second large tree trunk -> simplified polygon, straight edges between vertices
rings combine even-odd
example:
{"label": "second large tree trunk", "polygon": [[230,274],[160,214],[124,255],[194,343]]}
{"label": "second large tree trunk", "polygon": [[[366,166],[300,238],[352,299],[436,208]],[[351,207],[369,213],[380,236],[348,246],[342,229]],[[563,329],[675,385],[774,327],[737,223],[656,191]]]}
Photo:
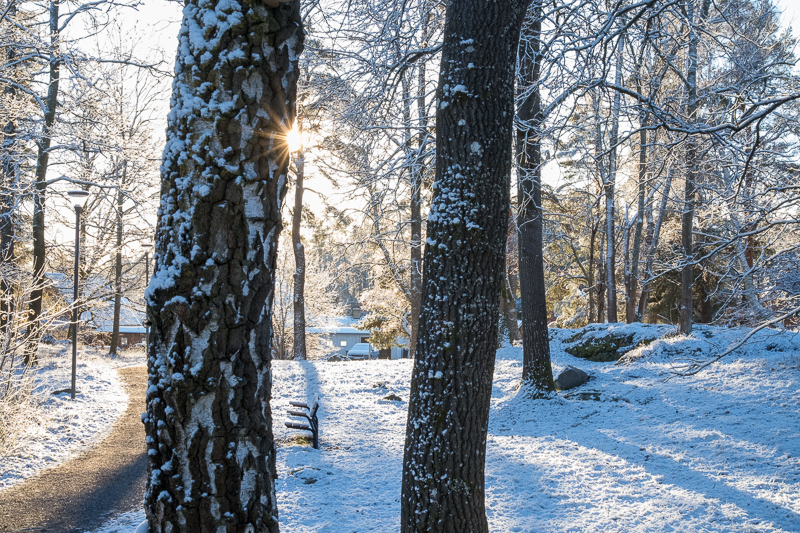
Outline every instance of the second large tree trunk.
{"label": "second large tree trunk", "polygon": [[523,348],[523,360],[522,381],[527,394],[534,396],[546,394],[554,390],[550,353],[547,319],[546,292],[543,257],[543,226],[541,184],[541,131],[543,119],[540,105],[539,76],[541,65],[540,39],[541,31],[541,6],[535,2],[531,7],[519,49],[521,98],[517,111],[519,123],[516,134],[518,181],[519,268],[522,310]]}
{"label": "second large tree trunk", "polygon": [[277,239],[281,229],[281,204],[288,180],[288,148],[284,139],[294,119],[299,54],[302,49],[303,37],[298,0],[269,9],[262,0],[188,1],[184,11],[162,171],[161,201],[156,238],[156,268],[147,293],[148,318],[152,326],[148,343],[148,387],[144,420],[147,435],[148,471],[145,505],[150,533],[278,533],[278,511],[275,490],[275,447],[272,434],[270,340]]}
{"label": "second large tree trunk", "polygon": [[447,5],[440,78],[438,87],[436,176],[427,232],[421,318],[411,387],[404,459],[401,506],[401,531],[406,533],[429,532],[475,533],[489,531],[485,511],[484,473],[486,438],[498,328],[500,284],[505,256],[505,239],[509,200],[515,59],[521,25],[527,1],[484,2],[479,0],[451,0]]}

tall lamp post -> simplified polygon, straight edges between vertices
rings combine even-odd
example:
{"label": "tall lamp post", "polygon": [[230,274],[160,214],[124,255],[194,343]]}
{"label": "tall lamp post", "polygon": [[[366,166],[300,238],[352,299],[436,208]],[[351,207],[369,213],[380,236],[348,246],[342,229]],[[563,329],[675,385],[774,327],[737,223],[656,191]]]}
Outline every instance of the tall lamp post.
{"label": "tall lamp post", "polygon": [[81,212],[89,196],[89,192],[84,190],[73,190],[66,192],[74,205],[76,216],[75,244],[74,265],[74,282],[72,320],[72,362],[71,385],[70,395],[73,400],[76,394],[77,342],[78,312],[78,293],[79,271],[80,239],[80,228]]}
{"label": "tall lamp post", "polygon": [[[140,246],[144,250],[145,258],[146,275],[145,282],[145,292],[149,282],[150,278],[149,269],[149,253],[153,248],[153,244],[145,243]],[[145,316],[144,324],[146,329],[145,342],[145,349],[147,352],[147,348],[149,341],[149,321],[146,315]]]}

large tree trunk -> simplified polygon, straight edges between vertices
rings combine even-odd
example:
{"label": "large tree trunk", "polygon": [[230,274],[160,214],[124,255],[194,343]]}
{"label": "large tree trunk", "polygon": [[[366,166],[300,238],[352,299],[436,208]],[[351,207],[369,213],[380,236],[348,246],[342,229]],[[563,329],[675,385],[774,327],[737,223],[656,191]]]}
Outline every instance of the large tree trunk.
{"label": "large tree trunk", "polygon": [[485,451],[498,326],[499,289],[505,256],[505,238],[509,201],[515,58],[527,0],[486,3],[478,0],[451,0],[447,7],[438,93],[436,179],[426,238],[421,318],[412,380],[404,458],[401,506],[401,531],[406,532],[487,532],[484,480]]}
{"label": "large tree trunk", "polygon": [[152,325],[148,346],[149,385],[144,419],[147,436],[148,472],[145,506],[150,533],[279,532],[275,486],[275,447],[272,434],[270,350],[271,318],[278,236],[281,229],[281,204],[288,180],[288,147],[284,138],[294,119],[299,56],[304,40],[298,0],[270,7],[260,0],[231,0],[218,4],[189,0],[184,11],[162,171],[161,203],[156,238],[156,269],[147,293],[148,318]]}
{"label": "large tree trunk", "polygon": [[121,306],[122,292],[122,256],[123,234],[123,210],[124,198],[123,188],[125,187],[127,168],[127,161],[123,162],[122,176],[117,193],[116,226],[116,249],[115,260],[113,324],[110,345],[110,354],[117,354],[119,346],[119,337]]}
{"label": "large tree trunk", "polygon": [[305,306],[305,278],[306,268],[304,247],[300,233],[302,216],[304,185],[304,149],[302,148],[295,153],[295,170],[296,180],[294,209],[292,217],[292,241],[294,253],[295,265],[293,280],[293,356],[295,360],[307,360],[305,329],[306,325]]}
{"label": "large tree trunk", "polygon": [[31,292],[29,310],[28,344],[25,355],[25,364],[37,364],[38,339],[40,335],[43,294],[45,275],[46,250],[45,245],[45,202],[46,180],[52,131],[55,120],[58,99],[61,59],[57,51],[60,45],[59,30],[59,0],[52,0],[49,5],[50,50],[49,57],[49,73],[47,97],[45,101],[43,131],[38,143],[33,196],[33,222],[32,226],[33,254],[33,288]]}
{"label": "large tree trunk", "polygon": [[539,396],[555,390],[551,367],[543,257],[543,223],[541,191],[541,131],[543,119],[538,85],[541,66],[541,5],[535,0],[530,9],[519,48],[519,87],[522,92],[517,111],[518,124],[516,135],[518,186],[519,265],[522,312],[523,350],[522,381],[528,395]]}

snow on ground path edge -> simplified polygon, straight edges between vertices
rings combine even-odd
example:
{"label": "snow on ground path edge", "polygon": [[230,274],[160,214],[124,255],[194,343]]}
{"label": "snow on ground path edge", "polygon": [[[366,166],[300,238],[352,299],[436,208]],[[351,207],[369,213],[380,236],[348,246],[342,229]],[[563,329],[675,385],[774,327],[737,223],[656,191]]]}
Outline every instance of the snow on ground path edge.
{"label": "snow on ground path edge", "polygon": [[36,394],[38,399],[39,416],[33,417],[27,428],[21,428],[20,439],[11,453],[0,456],[0,497],[4,490],[39,474],[46,469],[54,467],[74,457],[99,442],[108,435],[113,425],[126,410],[129,399],[116,368],[141,365],[143,360],[142,353],[132,353],[122,357],[112,358],[102,355],[95,350],[82,348],[79,352],[76,376],[78,393],[74,401],[67,392],[53,396],[52,391],[69,389],[71,380],[71,353],[68,345],[40,347],[40,363],[35,375]]}

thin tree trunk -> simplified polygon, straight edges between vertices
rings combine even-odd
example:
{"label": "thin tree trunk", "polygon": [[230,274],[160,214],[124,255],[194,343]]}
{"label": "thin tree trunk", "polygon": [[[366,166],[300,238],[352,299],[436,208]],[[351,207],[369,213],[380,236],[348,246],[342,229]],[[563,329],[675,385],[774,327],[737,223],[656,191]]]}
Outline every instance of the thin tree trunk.
{"label": "thin tree trunk", "polygon": [[595,283],[595,253],[597,230],[597,225],[593,223],[591,230],[589,248],[589,263],[587,283],[588,285],[589,309],[587,323],[593,323],[598,321],[595,314],[596,312],[596,300],[595,296],[596,292]]}
{"label": "thin tree trunk", "polygon": [[[684,207],[681,219],[681,241],[683,252],[683,268],[681,274],[681,294],[680,327],[681,333],[688,334],[692,332],[693,314],[694,253],[693,244],[693,225],[696,200],[698,167],[699,163],[697,142],[694,135],[690,135],[687,142],[686,159],[686,172],[684,198]],[[699,106],[697,87],[698,52],[700,36],[696,26],[706,16],[711,0],[703,0],[702,12],[695,19],[695,7],[694,0],[686,0],[685,6],[690,35],[687,63],[687,75],[685,84],[687,113],[689,124],[696,125]]]}
{"label": "thin tree trunk", "polygon": [[606,284],[604,280],[606,279],[605,272],[605,262],[603,253],[605,242],[605,238],[602,231],[601,234],[601,239],[599,239],[599,246],[597,262],[597,269],[598,273],[597,280],[597,302],[598,307],[597,312],[597,322],[605,322],[605,309],[606,301],[605,296]]}
{"label": "thin tree trunk", "polygon": [[651,242],[648,246],[648,250],[645,273],[645,282],[643,285],[639,300],[638,310],[638,314],[643,321],[646,315],[651,283],[653,266],[660,236],[660,230],[666,214],[667,205],[670,193],[673,174],[671,167],[668,172],[656,222],[652,231]]}
{"label": "thin tree trunk", "polygon": [[[302,216],[304,187],[304,166],[305,158],[304,147],[297,151],[294,159],[296,180],[294,209],[292,219],[292,240],[295,262],[295,269],[293,277],[293,359],[302,361],[307,359],[305,330],[306,326],[305,305],[305,278],[306,268],[304,247],[300,233]],[[298,119],[297,124],[302,132],[301,121]]]}
{"label": "thin tree trunk", "polygon": [[508,332],[508,340],[512,343],[519,340],[519,329],[517,325],[516,304],[511,286],[510,277],[506,268],[503,273],[503,278],[501,284],[500,314],[503,321]]}
{"label": "thin tree trunk", "polygon": [[[190,0],[184,9],[162,172],[162,195],[156,237],[156,269],[147,293],[148,319],[152,325],[148,349],[149,383],[144,420],[147,437],[148,467],[145,507],[150,533],[279,532],[275,484],[275,446],[272,434],[270,337],[278,236],[281,230],[281,207],[288,180],[289,155],[286,140],[287,127],[294,122],[299,57],[304,37],[298,0],[280,4],[255,0],[229,0],[225,3],[226,23],[222,24],[214,4]],[[195,40],[196,35],[217,36]]]}
{"label": "thin tree trunk", "polygon": [[[421,61],[418,65],[417,90],[417,117],[419,129],[417,139],[417,156],[411,170],[410,224],[411,234],[410,258],[411,262],[410,284],[411,300],[411,333],[409,356],[414,359],[419,329],[419,321],[421,308],[422,280],[422,247],[421,243],[422,229],[422,188],[425,169],[423,157],[427,136],[428,120],[425,94],[426,84],[425,63]],[[428,17],[423,13],[423,35],[422,44],[426,47],[428,36]],[[420,2],[420,6],[423,11],[426,2]]]}
{"label": "thin tree trunk", "polygon": [[541,130],[543,121],[539,88],[541,64],[541,4],[533,3],[529,12],[518,53],[519,61],[520,88],[527,91],[517,110],[519,125],[516,134],[518,189],[519,264],[522,311],[523,346],[523,360],[522,381],[531,396],[547,395],[555,390],[551,364],[547,318],[546,291],[543,258],[543,219],[541,199]]}
{"label": "thin tree trunk", "polygon": [[526,0],[487,3],[479,0],[451,0],[447,6],[438,94],[436,130],[436,185],[427,227],[421,318],[410,394],[401,497],[401,532],[406,533],[429,532],[480,533],[489,531],[485,511],[484,464],[498,325],[499,290],[503,268],[509,202],[515,59]]}
{"label": "thin tree trunk", "polygon": [[110,345],[110,354],[117,354],[119,346],[119,339],[120,319],[122,292],[122,255],[123,233],[123,210],[124,198],[123,189],[126,183],[127,165],[127,161],[123,161],[122,177],[117,194],[116,225],[116,243],[115,266],[114,293],[114,300],[113,323]]}
{"label": "thin tree trunk", "polygon": [[54,124],[58,100],[61,58],[58,53],[59,43],[59,14],[60,0],[52,0],[49,5],[50,50],[49,59],[48,89],[44,112],[44,121],[42,135],[38,143],[33,196],[33,222],[32,226],[33,254],[33,290],[31,290],[28,341],[24,361],[26,365],[37,365],[38,340],[41,333],[41,320],[46,258],[45,239],[45,205],[46,177],[49,160],[49,151],[51,143],[52,128]]}
{"label": "thin tree trunk", "polygon": [[515,342],[521,340],[520,330],[519,330],[517,310],[517,301],[518,281],[514,271],[516,266],[518,266],[518,257],[514,257],[514,254],[518,254],[518,231],[516,222],[513,218],[513,213],[509,209],[509,222],[506,237],[506,258],[504,265],[503,293],[501,296],[501,313],[506,323],[506,326],[509,332],[509,342]]}
{"label": "thin tree trunk", "polygon": [[[744,201],[742,205],[746,222],[743,227],[744,232],[747,234],[744,239],[744,256],[746,267],[744,275],[744,295],[745,300],[753,309],[761,307],[755,288],[754,270],[755,260],[755,237],[753,233],[757,228],[757,223],[753,221],[759,217],[754,205],[753,192],[752,190],[754,177],[752,170],[748,170],[744,177],[744,184],[743,189]],[[752,136],[752,132],[748,131],[748,137]]]}
{"label": "thin tree trunk", "polygon": [[640,123],[639,142],[640,149],[637,190],[638,196],[637,210],[634,228],[634,241],[630,261],[630,272],[626,284],[626,321],[630,323],[641,320],[641,316],[636,312],[637,294],[639,278],[639,267],[644,220],[647,174],[647,131],[645,127],[647,122],[643,111]]}
{"label": "thin tree trunk", "polygon": [[[0,331],[5,334],[11,321],[11,316],[14,310],[13,285],[11,281],[15,276],[14,271],[14,239],[16,223],[16,204],[19,193],[18,189],[19,161],[18,152],[20,148],[17,139],[17,125],[13,114],[3,128],[3,141],[0,150],[2,157],[0,192],[0,265],[1,269],[0,274]],[[16,88],[11,84],[5,84],[4,93],[8,101],[13,101],[16,96]],[[17,54],[15,46],[8,46],[3,50],[8,62],[14,62]],[[10,21],[17,15],[16,1],[12,0],[7,9],[7,16]]]}
{"label": "thin tree trunk", "polygon": [[[606,257],[607,323],[614,323],[618,322],[617,313],[616,262],[615,188],[617,169],[617,149],[621,103],[621,95],[620,91],[615,91],[613,99],[609,157],[609,167],[607,181],[604,185],[606,201]],[[621,86],[622,80],[622,69],[623,39],[621,35],[618,39],[617,58],[615,69],[615,86]]]}

